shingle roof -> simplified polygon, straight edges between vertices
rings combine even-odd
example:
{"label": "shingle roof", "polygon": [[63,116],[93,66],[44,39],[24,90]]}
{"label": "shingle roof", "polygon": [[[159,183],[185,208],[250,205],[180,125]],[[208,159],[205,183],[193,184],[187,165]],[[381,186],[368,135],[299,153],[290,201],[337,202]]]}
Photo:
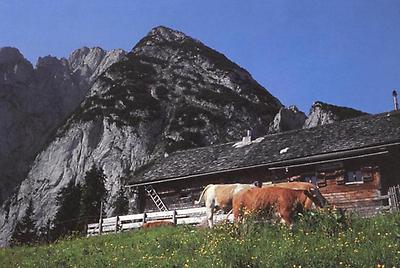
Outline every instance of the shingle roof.
{"label": "shingle roof", "polygon": [[[358,149],[378,145],[383,145],[400,141],[400,111],[380,114],[363,116],[339,122],[307,129],[303,129],[268,135],[260,142],[238,148],[233,148],[234,142],[206,147],[197,148],[173,153],[167,157],[159,159],[132,178],[131,183],[146,182],[202,174],[212,172],[225,171],[259,165],[330,153]],[[289,148],[286,153],[279,153],[283,148]]]}

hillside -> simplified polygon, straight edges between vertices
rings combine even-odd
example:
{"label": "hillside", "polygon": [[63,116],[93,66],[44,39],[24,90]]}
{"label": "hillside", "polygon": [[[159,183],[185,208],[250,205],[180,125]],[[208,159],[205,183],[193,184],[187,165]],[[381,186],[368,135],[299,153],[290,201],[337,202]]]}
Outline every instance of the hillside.
{"label": "hillside", "polygon": [[344,218],[334,213],[302,215],[293,230],[280,226],[246,224],[239,227],[232,225],[220,225],[213,229],[203,229],[187,226],[180,226],[176,228],[163,228],[137,231],[86,238],[73,238],[53,244],[33,247],[20,247],[9,249],[0,249],[0,267],[7,267],[196,267],[335,267],[398,267],[400,263],[399,222],[400,214],[382,215],[368,219],[353,217]]}

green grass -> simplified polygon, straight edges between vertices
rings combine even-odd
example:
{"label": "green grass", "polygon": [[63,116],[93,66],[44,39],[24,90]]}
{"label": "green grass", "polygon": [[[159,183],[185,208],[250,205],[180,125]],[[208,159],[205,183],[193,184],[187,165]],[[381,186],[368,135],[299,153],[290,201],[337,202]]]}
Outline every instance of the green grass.
{"label": "green grass", "polygon": [[368,219],[353,217],[344,217],[334,213],[314,214],[301,215],[292,230],[280,225],[255,224],[250,221],[238,227],[231,224],[220,225],[213,229],[199,228],[184,226],[135,231],[88,238],[72,238],[53,244],[34,247],[19,247],[0,250],[0,267],[301,267],[377,267],[382,264],[386,267],[400,267],[400,214],[382,215]]}

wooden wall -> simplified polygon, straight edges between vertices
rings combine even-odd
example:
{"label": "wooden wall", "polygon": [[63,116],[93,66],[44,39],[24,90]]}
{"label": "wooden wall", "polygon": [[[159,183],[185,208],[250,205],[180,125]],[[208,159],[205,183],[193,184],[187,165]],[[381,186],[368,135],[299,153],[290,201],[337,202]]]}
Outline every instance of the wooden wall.
{"label": "wooden wall", "polygon": [[[371,171],[365,172],[368,177],[372,176],[362,183],[349,184],[341,181],[344,175],[340,175],[336,177],[328,177],[325,181],[325,185],[320,188],[322,195],[327,199],[329,203],[336,206],[336,207],[355,211],[363,215],[368,215],[377,213],[381,206],[385,205],[381,198],[380,186],[381,178],[378,167],[373,167]],[[324,177],[324,175],[320,175],[320,179]]]}
{"label": "wooden wall", "polygon": [[[153,186],[164,202],[169,209],[180,209],[200,206],[194,204],[194,201],[199,199],[201,193],[206,185],[211,184],[245,183],[251,184],[255,181],[267,181],[267,168],[256,168],[251,170],[230,172],[199,177],[165,183],[155,184]],[[157,210],[151,199],[147,195],[145,207],[146,207],[145,211],[153,211]]]}

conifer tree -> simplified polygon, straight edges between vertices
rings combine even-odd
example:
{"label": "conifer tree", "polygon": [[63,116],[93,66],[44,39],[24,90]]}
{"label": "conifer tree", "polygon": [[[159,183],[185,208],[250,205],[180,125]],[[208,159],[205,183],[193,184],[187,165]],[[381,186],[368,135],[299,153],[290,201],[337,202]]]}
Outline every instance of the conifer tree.
{"label": "conifer tree", "polygon": [[117,193],[117,197],[114,203],[113,202],[114,213],[113,211],[113,216],[124,215],[128,214],[129,208],[129,201],[126,195],[125,191],[123,187],[121,187],[119,191]]}
{"label": "conifer tree", "polygon": [[80,208],[80,229],[83,233],[86,229],[87,224],[91,222],[95,222],[99,220],[99,218],[101,207],[101,202],[104,202],[106,200],[107,192],[105,185],[105,177],[104,173],[102,169],[95,166],[93,166],[90,170],[86,172],[84,184],[83,184],[81,189]]}
{"label": "conifer tree", "polygon": [[37,237],[36,238],[35,224],[33,219],[34,213],[34,209],[32,199],[30,199],[28,206],[25,212],[25,215],[22,217],[21,221],[18,221],[11,237],[10,244],[12,246],[27,244],[31,244],[35,242]]}
{"label": "conifer tree", "polygon": [[73,232],[78,230],[79,213],[80,209],[81,189],[81,185],[75,185],[75,182],[71,180],[66,187],[63,188],[58,194],[56,200],[58,208],[54,221],[54,225],[52,229],[51,235],[52,239],[56,239],[62,236],[69,235]]}

